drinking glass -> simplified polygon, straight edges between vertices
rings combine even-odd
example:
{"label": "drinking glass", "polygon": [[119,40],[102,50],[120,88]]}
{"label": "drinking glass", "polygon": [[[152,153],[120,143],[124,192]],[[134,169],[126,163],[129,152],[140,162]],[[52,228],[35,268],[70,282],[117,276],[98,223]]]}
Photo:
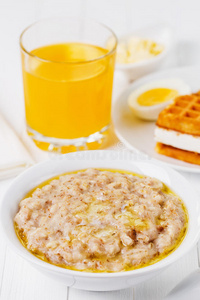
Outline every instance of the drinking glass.
{"label": "drinking glass", "polygon": [[107,136],[109,127],[111,122],[111,104],[115,56],[117,41],[115,34],[110,29],[103,25],[96,22],[74,18],[54,18],[40,21],[26,28],[21,35],[20,40],[22,63],[25,108],[27,132],[39,148],[48,151],[55,151],[63,153],[80,150],[91,149],[96,149],[100,147]]}

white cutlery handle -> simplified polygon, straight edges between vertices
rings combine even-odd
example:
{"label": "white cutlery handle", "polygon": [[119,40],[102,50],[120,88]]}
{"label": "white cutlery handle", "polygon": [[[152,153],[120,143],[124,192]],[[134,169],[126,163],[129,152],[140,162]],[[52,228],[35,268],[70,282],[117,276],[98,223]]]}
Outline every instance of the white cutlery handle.
{"label": "white cutlery handle", "polygon": [[200,298],[200,269],[197,269],[199,270],[194,271],[175,287],[164,299],[165,300],[186,300],[190,299],[195,300],[199,300]]}

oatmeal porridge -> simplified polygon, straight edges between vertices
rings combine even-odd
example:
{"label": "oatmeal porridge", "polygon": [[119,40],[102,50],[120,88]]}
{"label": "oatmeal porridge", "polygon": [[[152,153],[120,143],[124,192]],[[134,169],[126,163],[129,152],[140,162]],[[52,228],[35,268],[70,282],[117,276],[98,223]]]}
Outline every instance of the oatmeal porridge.
{"label": "oatmeal porridge", "polygon": [[179,246],[185,235],[188,221],[187,212],[183,202],[167,187],[160,181],[154,178],[139,175],[124,171],[93,169],[88,169],[64,175],[48,181],[32,191],[19,204],[19,210],[14,219],[15,229],[22,244],[37,257],[56,265],[70,269],[94,272],[114,272],[131,270],[153,264],[166,256]]}

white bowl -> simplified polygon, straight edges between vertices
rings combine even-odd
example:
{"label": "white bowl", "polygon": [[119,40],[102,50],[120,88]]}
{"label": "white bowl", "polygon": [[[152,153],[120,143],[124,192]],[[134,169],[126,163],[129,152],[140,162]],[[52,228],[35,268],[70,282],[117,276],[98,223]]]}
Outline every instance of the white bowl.
{"label": "white bowl", "polygon": [[[198,198],[191,185],[177,172],[167,167],[161,167],[157,164],[149,161],[138,161],[134,155],[127,151],[107,151],[88,151],[73,153],[62,156],[56,157],[52,160],[43,162],[32,167],[23,173],[14,180],[8,189],[3,199],[0,211],[0,218],[2,227],[8,243],[13,250],[41,272],[69,286],[80,289],[88,290],[101,291],[116,290],[126,288],[142,282],[158,274],[171,264],[187,253],[197,243],[200,230],[200,208]],[[188,210],[189,216],[189,227],[185,238],[181,245],[172,253],[167,257],[157,263],[147,267],[131,271],[111,273],[91,273],[69,270],[45,262],[37,258],[24,248],[16,236],[13,224],[13,219],[18,209],[18,203],[29,191],[44,181],[59,174],[70,171],[84,169],[89,167],[120,169],[127,170],[143,174],[157,178],[164,182],[182,198]]]}
{"label": "white bowl", "polygon": [[130,63],[122,64],[116,63],[116,70],[122,71],[128,78],[131,81],[154,71],[158,69],[162,64],[166,58],[173,45],[173,38],[172,29],[168,25],[164,24],[157,24],[136,30],[127,35],[119,37],[119,42],[128,40],[131,37],[135,36],[147,39],[151,39],[163,45],[165,49],[161,53],[154,57],[153,58],[134,63]]}

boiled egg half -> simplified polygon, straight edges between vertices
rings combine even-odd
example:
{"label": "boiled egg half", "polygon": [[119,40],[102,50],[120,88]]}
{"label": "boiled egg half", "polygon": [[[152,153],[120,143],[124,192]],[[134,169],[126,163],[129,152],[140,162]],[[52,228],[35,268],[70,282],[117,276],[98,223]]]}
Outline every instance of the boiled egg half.
{"label": "boiled egg half", "polygon": [[169,79],[164,79],[156,81],[153,81],[141,86],[136,89],[129,95],[128,100],[128,104],[130,108],[134,113],[138,117],[142,119],[152,121],[157,120],[159,113],[168,105],[179,95],[191,94],[191,88],[179,78],[171,78]]}

